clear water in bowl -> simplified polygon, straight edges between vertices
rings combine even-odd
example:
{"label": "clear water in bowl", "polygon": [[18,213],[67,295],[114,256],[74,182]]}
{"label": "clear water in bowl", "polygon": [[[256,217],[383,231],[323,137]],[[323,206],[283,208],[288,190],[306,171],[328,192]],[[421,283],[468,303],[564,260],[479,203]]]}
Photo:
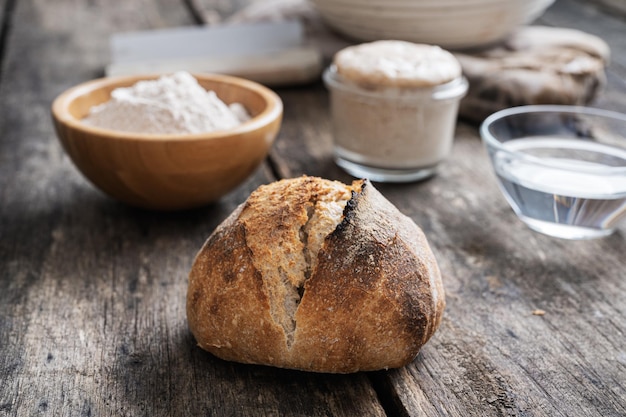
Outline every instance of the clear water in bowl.
{"label": "clear water in bowl", "polygon": [[[521,138],[504,142],[501,150],[493,150],[492,156],[495,172],[503,192],[516,214],[532,229],[553,236],[572,239],[594,238],[611,234],[619,221],[626,216],[626,177],[623,172],[607,170],[607,167],[626,167],[626,150],[591,141],[569,138],[542,137]],[[534,157],[529,160],[525,155]]]}

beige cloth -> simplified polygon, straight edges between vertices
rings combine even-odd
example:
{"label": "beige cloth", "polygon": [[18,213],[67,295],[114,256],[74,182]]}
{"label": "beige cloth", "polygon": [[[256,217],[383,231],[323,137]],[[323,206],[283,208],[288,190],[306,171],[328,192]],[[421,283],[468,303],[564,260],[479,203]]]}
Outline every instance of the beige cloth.
{"label": "beige cloth", "polygon": [[479,122],[494,111],[513,106],[532,104],[552,104],[585,105],[591,103],[605,82],[605,66],[608,62],[610,53],[607,44],[598,37],[577,30],[537,26],[529,26],[520,29],[500,45],[475,53],[455,53],[470,84],[469,92],[461,103],[460,116]]}

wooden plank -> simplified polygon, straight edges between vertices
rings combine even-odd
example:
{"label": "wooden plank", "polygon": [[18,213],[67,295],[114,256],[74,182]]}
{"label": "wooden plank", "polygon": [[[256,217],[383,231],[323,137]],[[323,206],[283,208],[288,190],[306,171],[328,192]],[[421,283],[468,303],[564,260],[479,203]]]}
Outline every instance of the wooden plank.
{"label": "wooden plank", "polygon": [[[9,22],[9,16],[5,21],[7,5],[12,5],[12,3],[8,0],[0,0],[0,26],[2,27],[1,31],[4,32]],[[1,39],[0,42],[2,42]]]}
{"label": "wooden plank", "polygon": [[[186,275],[194,254],[211,231],[254,187],[275,177],[265,167],[237,191],[212,207],[187,213],[160,214],[128,209],[100,195],[76,173],[54,138],[48,114],[49,102],[64,88],[100,74],[107,58],[107,35],[113,32],[193,23],[187,9],[177,2],[125,2],[114,6],[26,1],[18,2],[3,67],[5,71],[0,88],[0,280],[0,384],[0,410],[8,415],[181,415],[385,415],[365,375],[339,376],[317,375],[221,362],[194,347],[183,317]],[[498,192],[474,127],[460,124],[454,152],[437,177],[423,184],[378,186],[397,206],[424,228],[439,259],[448,293],[448,306],[442,327],[411,367],[371,375],[390,415],[624,415],[625,407],[623,336],[626,330],[623,268],[624,226],[617,235],[595,242],[562,242],[535,235],[518,222]],[[285,103],[285,125],[272,154],[275,173],[287,177],[308,173],[347,181],[351,178],[334,166],[330,157],[331,141],[325,89],[321,86],[280,90]],[[607,105],[623,101],[617,69],[610,72]],[[534,309],[545,310],[543,317],[531,314]]]}
{"label": "wooden plank", "polygon": [[0,289],[0,414],[22,416],[38,414],[61,415],[296,415],[385,415],[366,375],[329,376],[225,363],[196,348],[185,323],[186,276],[196,252],[217,224],[258,185],[275,179],[264,166],[246,184],[213,206],[191,212],[164,214],[135,210],[113,202],[90,186],[74,169],[55,138],[49,115],[49,106],[54,97],[69,86],[100,75],[108,57],[108,37],[112,32],[192,24],[192,17],[181,1],[98,3],[69,1],[39,2],[25,0],[17,3],[6,55],[0,101]]}
{"label": "wooden plank", "polygon": [[[420,415],[414,410],[425,410],[425,415],[452,416],[475,415],[556,415],[619,416],[626,412],[626,390],[622,344],[626,320],[623,252],[626,248],[624,230],[608,239],[590,242],[569,242],[552,239],[530,231],[518,221],[500,194],[473,129],[467,126],[460,126],[453,156],[432,183],[416,187],[381,187],[387,196],[424,227],[440,263],[446,288],[448,304],[442,327],[414,364],[407,369],[386,374],[387,382],[398,395],[408,415]],[[535,310],[545,310],[544,316],[532,315]],[[430,202],[426,210],[422,201]]]}
{"label": "wooden plank", "polygon": [[[499,193],[475,129],[460,124],[453,156],[443,167],[439,176],[424,184],[378,187],[399,207],[424,228],[440,261],[448,294],[448,306],[442,327],[414,364],[408,368],[376,375],[378,394],[388,400],[399,415],[457,416],[476,415],[622,415],[625,411],[624,361],[621,343],[626,325],[623,267],[624,233],[597,242],[560,242],[529,232],[515,217]],[[276,143],[274,155],[279,172],[287,177],[303,174],[328,175],[346,182],[350,178],[332,166],[329,116],[322,103],[326,98],[320,85],[318,92],[293,90],[281,92],[289,117],[298,120],[301,128],[283,132],[289,140]],[[598,100],[603,106],[619,110],[626,97],[617,68],[608,72],[610,86]],[[607,40],[616,56],[625,56],[618,32],[610,30]],[[592,28],[604,28],[602,14],[591,24],[568,8],[571,23],[584,20]],[[532,310],[545,309],[546,316],[534,316]],[[607,28],[620,27],[618,23],[611,23]]]}
{"label": "wooden plank", "polygon": [[[532,232],[518,221],[500,194],[474,127],[460,124],[453,155],[442,167],[438,176],[424,183],[404,185],[376,185],[388,198],[425,230],[442,269],[448,303],[442,327],[413,364],[406,368],[376,375],[378,395],[387,399],[399,415],[456,416],[479,415],[562,415],[619,416],[626,412],[626,385],[623,377],[626,367],[622,349],[623,335],[626,328],[626,296],[624,274],[625,227],[609,239],[587,242],[558,241]],[[299,102],[300,107],[291,109],[291,117],[298,117],[302,127],[297,133],[288,131],[274,149],[279,172],[293,176],[304,174],[327,175],[346,182],[350,178],[330,166],[330,138],[326,116],[314,102],[322,100],[321,96]],[[317,164],[303,157],[301,152],[316,149]],[[293,91],[282,93],[288,108]],[[534,310],[545,310],[545,316],[532,315]],[[313,144],[326,144],[324,152]]]}
{"label": "wooden plank", "polygon": [[[626,332],[626,282],[624,278],[626,225],[622,224],[617,234],[603,240],[574,242],[556,240],[531,232],[516,218],[499,191],[475,127],[460,123],[452,156],[442,166],[438,176],[424,183],[401,185],[376,185],[386,196],[425,230],[442,268],[448,303],[442,327],[413,364],[403,369],[377,373],[373,377],[378,392],[393,415],[420,416],[572,416],[623,416],[626,412],[626,360],[623,349],[623,339]],[[316,88],[281,90],[287,115],[294,122],[285,127],[272,155],[276,171],[285,176],[313,174],[349,182],[350,177],[334,166],[326,91],[320,83]],[[606,37],[617,59],[609,71],[609,85],[598,100],[603,106],[619,110],[626,97],[619,58],[626,55],[618,30],[623,24],[599,13],[592,22],[587,8],[571,9],[558,0],[556,8],[567,7],[570,26]],[[552,11],[545,17],[557,25],[557,21]],[[532,314],[538,310],[545,311],[544,315]]]}
{"label": "wooden plank", "polygon": [[4,67],[3,58],[5,49],[6,41],[10,27],[10,15],[8,15],[12,10],[14,3],[9,0],[0,0],[0,78]]}

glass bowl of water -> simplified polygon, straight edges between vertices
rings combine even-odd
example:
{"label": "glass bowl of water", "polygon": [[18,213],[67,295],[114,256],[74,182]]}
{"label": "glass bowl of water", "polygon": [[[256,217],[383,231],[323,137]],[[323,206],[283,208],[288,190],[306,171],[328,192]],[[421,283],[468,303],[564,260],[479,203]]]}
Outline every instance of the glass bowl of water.
{"label": "glass bowl of water", "polygon": [[488,153],[502,192],[516,214],[528,227],[543,234],[566,239],[588,239],[611,235],[622,218],[626,218],[626,114],[586,107],[551,105],[534,105],[515,107],[497,112],[485,119],[480,128],[480,134]]}

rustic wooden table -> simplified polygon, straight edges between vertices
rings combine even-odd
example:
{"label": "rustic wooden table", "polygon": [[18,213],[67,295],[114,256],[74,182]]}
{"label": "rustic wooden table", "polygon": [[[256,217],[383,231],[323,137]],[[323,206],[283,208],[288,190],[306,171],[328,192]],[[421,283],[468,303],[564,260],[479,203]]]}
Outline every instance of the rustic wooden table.
{"label": "rustic wooden table", "polygon": [[[321,84],[277,90],[285,104],[284,126],[268,160],[249,181],[215,205],[188,212],[168,214],[135,210],[111,200],[92,187],[76,171],[56,140],[48,110],[53,97],[72,85],[101,75],[108,58],[108,38],[113,32],[197,24],[202,2],[165,0],[124,2],[0,0],[0,367],[0,416],[66,415],[71,416],[171,416],[194,415],[237,416],[622,416],[626,415],[626,226],[610,237],[594,241],[560,241],[531,232],[516,219],[499,192],[474,126],[459,122],[453,154],[433,180],[411,185],[379,185],[378,189],[425,230],[440,264],[447,293],[447,308],[441,328],[412,364],[402,369],[350,375],[314,374],[224,362],[198,349],[186,326],[185,303],[187,276],[194,255],[211,231],[260,184],[305,173],[349,182],[350,178],[333,164],[326,92]],[[558,0],[541,19],[544,24],[578,28],[603,37],[613,50],[607,85],[595,105],[626,112],[626,18],[617,2],[606,2],[613,11],[582,0]],[[224,13],[239,2],[210,1]]]}

